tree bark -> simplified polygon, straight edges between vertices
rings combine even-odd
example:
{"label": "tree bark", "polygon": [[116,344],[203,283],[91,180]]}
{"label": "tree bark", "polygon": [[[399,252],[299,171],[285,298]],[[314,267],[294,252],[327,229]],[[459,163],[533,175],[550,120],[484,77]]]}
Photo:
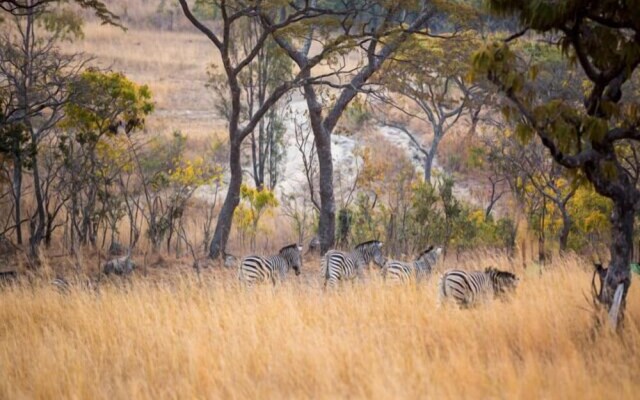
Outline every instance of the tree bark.
{"label": "tree bark", "polygon": [[432,147],[425,158],[424,165],[424,179],[425,183],[431,183],[432,171],[433,163],[435,156],[435,154],[434,147]]}
{"label": "tree bark", "polygon": [[209,251],[209,258],[216,259],[225,250],[232,224],[234,211],[240,201],[240,190],[242,182],[242,175],[241,158],[240,143],[232,142],[230,148],[229,156],[230,174],[230,180],[227,194],[219,215],[214,234]]}
{"label": "tree bark", "polygon": [[561,253],[566,251],[568,244],[568,239],[572,223],[571,217],[565,207],[560,207],[560,211],[562,215],[563,224],[559,234],[559,249]]}
{"label": "tree bark", "polygon": [[441,127],[434,126],[434,137],[431,145],[426,155],[424,163],[424,179],[426,183],[431,183],[432,171],[433,165],[439,144],[444,134]]}
{"label": "tree bark", "polygon": [[324,127],[322,115],[322,107],[318,100],[314,89],[312,85],[304,85],[304,93],[309,112],[309,117],[314,135],[318,160],[319,176],[320,213],[318,233],[320,241],[320,250],[322,255],[333,247],[335,243],[335,213],[336,211],[333,187],[333,168],[331,142],[331,133]]}
{"label": "tree bark", "polygon": [[[34,193],[36,202],[36,212],[37,218],[35,228],[33,231],[29,240],[31,256],[36,260],[39,253],[39,247],[44,237],[47,213],[46,214],[40,178],[40,174],[37,157],[34,157],[33,162]],[[32,145],[37,147],[37,138],[32,133]]]}
{"label": "tree bark", "polygon": [[619,284],[624,284],[624,294],[622,298],[622,303],[620,307],[620,315],[617,321],[618,327],[623,318],[626,299],[626,295],[630,285],[630,267],[631,255],[633,247],[633,233],[635,212],[635,208],[633,202],[625,201],[615,201],[614,208],[611,218],[612,226],[612,238],[610,250],[611,256],[611,260],[605,281],[605,285],[602,291],[602,295],[601,302],[609,309],[612,307],[614,294]]}
{"label": "tree bark", "polygon": [[22,245],[22,239],[21,202],[22,180],[22,161],[20,157],[16,155],[14,158],[13,183],[13,194],[15,205],[14,210],[15,214],[16,236],[17,244]]}

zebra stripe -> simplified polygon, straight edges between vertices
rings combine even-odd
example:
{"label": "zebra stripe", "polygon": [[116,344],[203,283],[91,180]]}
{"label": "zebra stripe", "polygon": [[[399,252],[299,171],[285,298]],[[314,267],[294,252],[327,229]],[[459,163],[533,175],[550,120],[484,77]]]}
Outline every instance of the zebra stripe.
{"label": "zebra stripe", "polygon": [[518,283],[518,278],[512,273],[498,270],[491,267],[481,271],[473,271],[469,272],[460,270],[449,270],[444,273],[439,283],[440,300],[443,301],[449,298],[453,299],[461,306],[467,307],[473,305],[478,301],[487,298],[500,296],[508,291],[514,290]]}
{"label": "zebra stripe", "polygon": [[51,285],[53,285],[60,292],[65,294],[69,292],[70,290],[70,286],[69,282],[65,279],[61,277],[58,277],[51,281]]}
{"label": "zebra stripe", "polygon": [[442,251],[441,247],[435,248],[431,246],[418,255],[418,256],[412,264],[395,260],[387,260],[383,269],[383,278],[387,281],[402,283],[410,281],[412,276],[415,276],[415,280],[419,280],[430,275],[439,255]]}
{"label": "zebra stripe", "polygon": [[325,254],[322,260],[322,268],[325,281],[323,286],[333,286],[339,281],[352,280],[359,276],[361,277],[363,267],[373,261],[380,266],[384,266],[384,261],[381,250],[383,243],[379,241],[374,240],[358,244],[351,253],[347,253],[336,250],[331,250]]}
{"label": "zebra stripe", "polygon": [[282,248],[277,255],[266,257],[257,256],[253,255],[245,257],[242,261],[239,268],[239,280],[248,284],[270,280],[275,285],[277,279],[283,280],[291,267],[294,270],[296,275],[300,275],[300,270],[302,263],[301,252],[302,248],[296,244],[292,244]]}

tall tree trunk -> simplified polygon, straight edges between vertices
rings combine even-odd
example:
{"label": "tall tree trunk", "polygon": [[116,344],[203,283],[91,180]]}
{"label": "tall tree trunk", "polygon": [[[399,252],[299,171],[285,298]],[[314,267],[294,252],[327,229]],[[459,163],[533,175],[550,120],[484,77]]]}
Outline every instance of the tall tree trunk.
{"label": "tall tree trunk", "polygon": [[22,223],[21,221],[22,217],[21,202],[22,180],[22,170],[23,172],[22,161],[19,156],[14,156],[13,184],[13,195],[15,203],[14,211],[16,230],[16,239],[18,244],[21,245],[22,243]]}
{"label": "tall tree trunk", "polygon": [[433,162],[435,157],[435,152],[431,151],[429,151],[427,156],[425,157],[424,164],[424,179],[425,183],[431,183],[432,169]]}
{"label": "tall tree trunk", "polygon": [[565,207],[560,207],[560,211],[562,215],[563,224],[559,234],[559,248],[560,252],[565,252],[567,248],[568,244],[568,239],[572,223],[571,218],[568,212]]}
{"label": "tall tree trunk", "polygon": [[336,210],[333,186],[333,169],[331,145],[330,135],[327,134],[315,137],[319,166],[319,191],[321,203],[319,226],[318,233],[320,238],[321,254],[325,253],[333,247],[335,243],[335,216]]}
{"label": "tall tree trunk", "polygon": [[426,184],[431,182],[433,163],[435,159],[440,142],[444,134],[442,126],[434,126],[434,137],[430,148],[426,156],[424,163],[424,178]]}
{"label": "tall tree trunk", "polygon": [[[46,213],[44,203],[44,198],[42,191],[37,157],[34,157],[33,162],[34,193],[36,202],[36,212],[37,218],[35,228],[31,234],[30,241],[29,239],[31,256],[35,259],[39,253],[39,247],[43,239],[46,225]],[[33,145],[36,146],[36,138],[32,136]]]}
{"label": "tall tree trunk", "polygon": [[318,159],[319,173],[320,213],[318,232],[321,254],[325,253],[335,245],[335,214],[336,210],[333,186],[333,168],[331,142],[331,133],[323,126],[322,111],[322,107],[317,98],[314,88],[310,85],[304,85],[304,93],[309,112],[309,117],[314,137]]}
{"label": "tall tree trunk", "polygon": [[242,182],[242,175],[241,158],[240,143],[231,142],[229,157],[230,173],[230,180],[227,194],[219,215],[214,234],[209,251],[209,258],[216,259],[225,250],[232,224],[233,216],[234,212],[240,201],[240,190]]}
{"label": "tall tree trunk", "polygon": [[635,212],[635,208],[633,202],[623,200],[615,201],[613,213],[611,217],[612,227],[612,238],[610,250],[611,256],[611,260],[605,281],[605,285],[602,291],[602,296],[601,301],[610,309],[613,303],[614,294],[619,284],[624,284],[624,292],[620,309],[620,315],[617,321],[619,327],[619,322],[623,319],[626,297],[630,284],[630,267],[631,255],[633,247],[633,233]]}

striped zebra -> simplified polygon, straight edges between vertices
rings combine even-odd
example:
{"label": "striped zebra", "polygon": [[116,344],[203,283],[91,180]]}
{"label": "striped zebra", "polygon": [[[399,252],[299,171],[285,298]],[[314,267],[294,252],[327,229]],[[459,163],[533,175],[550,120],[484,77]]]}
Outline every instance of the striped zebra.
{"label": "striped zebra", "polygon": [[382,272],[383,278],[387,281],[402,283],[408,283],[413,275],[417,281],[430,275],[439,255],[441,254],[442,250],[440,247],[429,246],[427,249],[420,253],[413,263],[409,263],[395,260],[390,260],[386,261]]}
{"label": "striped zebra", "polygon": [[489,267],[483,271],[472,271],[470,272],[454,269],[446,271],[440,279],[439,285],[440,303],[449,298],[455,300],[460,306],[469,307],[481,300],[492,297],[499,297],[510,291],[515,290],[519,280],[513,273]]}
{"label": "striped zebra", "polygon": [[331,250],[325,254],[322,260],[322,267],[323,275],[325,280],[324,287],[333,286],[339,281],[352,280],[358,277],[362,277],[362,269],[372,261],[381,267],[384,265],[384,258],[382,254],[382,242],[376,240],[372,240],[357,245],[352,252],[348,253],[336,250]]}
{"label": "striped zebra", "polygon": [[296,244],[291,244],[281,249],[277,255],[266,257],[257,256],[253,255],[245,257],[240,264],[239,269],[239,280],[248,284],[270,280],[275,285],[277,279],[283,279],[291,267],[294,270],[296,275],[300,275],[300,270],[302,263],[302,259],[301,255],[302,247]]}

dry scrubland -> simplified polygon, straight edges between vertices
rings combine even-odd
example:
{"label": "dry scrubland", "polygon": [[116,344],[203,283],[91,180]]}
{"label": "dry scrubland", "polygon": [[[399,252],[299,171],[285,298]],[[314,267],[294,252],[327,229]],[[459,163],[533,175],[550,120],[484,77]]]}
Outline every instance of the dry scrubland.
{"label": "dry scrubland", "polygon": [[324,294],[308,260],[302,282],[293,281],[274,289],[268,286],[246,290],[238,287],[231,271],[206,270],[200,284],[191,271],[155,280],[136,277],[129,283],[101,286],[99,293],[75,289],[65,296],[44,283],[3,289],[0,298],[0,398],[12,399],[33,398],[356,398],[636,398],[640,385],[640,299],[633,285],[629,297],[627,324],[622,338],[604,332],[592,340],[592,320],[582,293],[587,293],[591,274],[573,259],[556,262],[545,274],[525,273],[516,296],[509,303],[496,302],[472,311],[447,307],[437,308],[435,279],[418,286],[385,286],[377,278]]}

